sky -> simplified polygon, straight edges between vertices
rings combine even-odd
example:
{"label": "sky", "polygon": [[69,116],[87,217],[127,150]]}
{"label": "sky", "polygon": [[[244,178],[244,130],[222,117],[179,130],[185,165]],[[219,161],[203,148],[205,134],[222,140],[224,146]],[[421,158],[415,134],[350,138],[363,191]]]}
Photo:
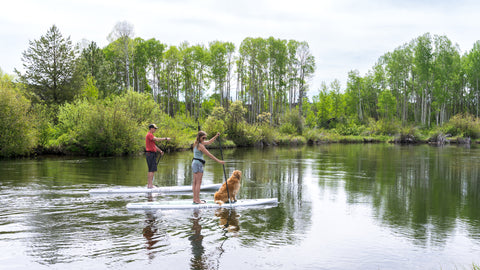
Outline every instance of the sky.
{"label": "sky", "polygon": [[480,39],[480,1],[460,0],[454,1],[436,0],[365,0],[361,1],[347,0],[236,0],[99,0],[16,0],[3,2],[0,6],[0,67],[4,73],[14,75],[14,69],[22,70],[22,53],[28,49],[29,41],[38,40],[54,23],[63,35],[76,43],[83,40],[94,41],[102,48],[108,44],[107,37],[117,22],[126,21],[134,26],[135,37],[146,39],[154,38],[168,45],[179,45],[186,40],[191,45],[208,43],[215,40],[233,42],[238,48],[244,38],[250,37],[275,38],[307,42],[316,62],[316,71],[310,82],[309,96],[317,95],[323,81],[328,85],[337,78],[345,89],[349,71],[356,70],[363,76],[370,70],[382,55],[428,32],[433,35],[446,35],[453,43],[458,45],[462,54],[472,49],[474,43]]}

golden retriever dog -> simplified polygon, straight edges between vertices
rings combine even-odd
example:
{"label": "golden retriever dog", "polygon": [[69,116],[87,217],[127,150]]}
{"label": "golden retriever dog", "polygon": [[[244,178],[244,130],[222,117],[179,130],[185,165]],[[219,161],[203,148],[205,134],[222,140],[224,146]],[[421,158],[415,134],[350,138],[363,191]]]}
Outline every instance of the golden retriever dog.
{"label": "golden retriever dog", "polygon": [[[241,171],[235,170],[232,174],[230,178],[227,180],[228,192],[230,196],[230,201],[235,203],[236,199],[236,195],[238,192],[240,188],[241,175]],[[214,195],[214,199],[215,203],[222,205],[224,203],[229,202],[227,192],[226,185],[224,182],[223,184],[220,188]]]}

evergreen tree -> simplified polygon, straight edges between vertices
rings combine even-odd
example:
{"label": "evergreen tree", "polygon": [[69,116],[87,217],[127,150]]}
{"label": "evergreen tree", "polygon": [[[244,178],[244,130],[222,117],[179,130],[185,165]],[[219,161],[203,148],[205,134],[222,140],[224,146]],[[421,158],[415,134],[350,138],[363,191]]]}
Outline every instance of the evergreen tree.
{"label": "evergreen tree", "polygon": [[54,24],[48,31],[45,36],[42,36],[39,40],[29,41],[30,46],[23,54],[22,60],[25,74],[16,71],[20,78],[35,95],[48,104],[60,104],[73,98],[78,90],[74,82],[75,60],[75,50],[69,37],[65,39]]}

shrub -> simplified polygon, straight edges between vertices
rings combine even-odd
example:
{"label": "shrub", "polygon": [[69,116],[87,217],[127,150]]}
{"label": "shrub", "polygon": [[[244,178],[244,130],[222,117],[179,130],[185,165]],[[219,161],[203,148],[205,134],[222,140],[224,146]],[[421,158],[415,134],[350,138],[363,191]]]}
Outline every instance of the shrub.
{"label": "shrub", "polygon": [[291,123],[286,122],[288,123],[283,123],[280,127],[280,132],[284,134],[288,134],[292,135],[297,133],[297,128]]}
{"label": "shrub", "polygon": [[480,119],[473,116],[469,114],[459,114],[452,117],[446,125],[445,132],[454,136],[463,135],[463,137],[469,137],[473,139],[480,138]]}
{"label": "shrub", "polygon": [[86,122],[80,125],[78,131],[78,140],[85,149],[88,154],[93,155],[117,155],[139,151],[142,148],[143,144],[139,137],[138,126],[133,117],[119,107],[100,104],[96,104],[96,108],[92,111],[86,112]]}
{"label": "shrub", "polygon": [[314,128],[313,129],[309,129],[304,132],[304,136],[307,141],[312,142],[318,142],[324,139],[323,130],[322,130]]}
{"label": "shrub", "polygon": [[38,146],[42,148],[48,148],[50,145],[50,141],[54,138],[55,132],[53,120],[54,118],[54,113],[52,109],[45,105],[40,104],[36,104],[33,109],[33,112],[35,116],[35,126],[37,131],[38,139]]}
{"label": "shrub", "polygon": [[377,130],[375,130],[375,133],[381,135],[387,135],[391,136],[400,132],[399,128],[400,126],[400,124],[394,120],[381,119],[376,123]]}
{"label": "shrub", "polygon": [[58,137],[54,145],[66,151],[78,154],[101,155],[117,155],[141,151],[144,146],[144,134],[146,129],[147,123],[152,122],[155,114],[161,115],[156,105],[152,99],[145,94],[140,94],[131,92],[121,96],[114,96],[109,99],[102,102],[98,101],[90,101],[86,99],[81,99],[74,102],[65,104],[60,107],[58,118],[59,123],[57,127],[58,133]]}
{"label": "shrub", "polygon": [[257,123],[260,125],[269,124],[270,122],[271,117],[272,117],[271,113],[267,112],[264,112],[258,115],[257,116]]}
{"label": "shrub", "polygon": [[264,124],[256,126],[259,133],[258,138],[259,136],[259,140],[262,140],[264,143],[269,144],[273,144],[278,136],[277,132],[274,128],[267,124]]}
{"label": "shrub", "polygon": [[142,124],[151,123],[153,119],[160,114],[161,114],[159,106],[154,100],[152,96],[148,94],[144,94],[131,91],[127,91],[126,93],[120,96],[114,96],[111,100],[107,101],[107,106],[112,107],[117,107],[122,110],[123,110],[138,124]]}
{"label": "shrub", "polygon": [[256,133],[253,126],[249,125],[245,122],[244,121],[237,124],[234,131],[229,131],[228,137],[238,146],[250,146],[254,144],[257,140],[259,132]]}
{"label": "shrub", "polygon": [[[29,111],[30,107],[30,101],[12,87],[9,86],[0,88],[0,157],[9,157],[27,155],[31,153],[36,143],[36,131],[33,124],[33,114]],[[0,77],[2,82],[5,79]]]}
{"label": "shrub", "polygon": [[204,124],[203,129],[208,135],[209,136],[213,136],[218,132],[222,134],[224,134],[226,129],[224,121],[210,116],[211,117],[208,117]]}
{"label": "shrub", "polygon": [[335,130],[339,135],[349,136],[356,135],[360,135],[365,131],[365,127],[361,125],[357,125],[353,120],[351,120],[347,123],[342,123],[338,124]]}
{"label": "shrub", "polygon": [[[293,132],[300,135],[303,133],[304,126],[305,121],[301,115],[299,115],[298,109],[294,109],[286,112],[281,122],[281,133],[292,134],[294,133],[290,133],[292,128],[292,126],[295,131]],[[282,131],[283,128],[284,131]]]}

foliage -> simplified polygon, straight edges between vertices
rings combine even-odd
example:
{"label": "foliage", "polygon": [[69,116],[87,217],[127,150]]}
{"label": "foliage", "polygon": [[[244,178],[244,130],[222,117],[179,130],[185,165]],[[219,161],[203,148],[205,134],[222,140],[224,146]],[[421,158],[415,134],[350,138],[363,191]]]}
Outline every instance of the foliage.
{"label": "foliage", "polygon": [[80,92],[81,93],[80,96],[87,99],[92,100],[94,100],[98,99],[99,93],[98,89],[96,86],[96,82],[93,76],[89,75],[88,75],[86,79],[85,83]]}
{"label": "foliage", "polygon": [[17,72],[22,80],[32,92],[36,94],[40,99],[48,104],[60,104],[66,101],[72,100],[79,88],[75,84],[74,76],[75,68],[75,50],[69,37],[65,39],[54,24],[48,31],[45,36],[43,36],[38,40],[30,41],[30,46],[25,52],[24,50],[22,59],[25,72],[24,74]]}
{"label": "foliage", "polygon": [[277,143],[280,145],[293,145],[291,146],[299,145],[303,145],[307,143],[305,137],[297,135],[293,135],[281,134],[277,139]]}
{"label": "foliage", "polygon": [[399,128],[401,125],[396,121],[394,120],[382,119],[377,122],[375,133],[379,135],[387,135],[391,136],[396,134],[400,132]]}
{"label": "foliage", "polygon": [[226,119],[227,114],[226,113],[225,109],[222,107],[218,106],[213,108],[211,113],[210,116],[211,117],[218,120],[222,120]]}
{"label": "foliage", "polygon": [[381,116],[386,119],[392,119],[396,113],[396,100],[391,91],[386,90],[381,92],[378,98],[378,111]]}
{"label": "foliage", "polygon": [[[147,125],[153,122],[161,127],[156,135],[172,137],[171,141],[162,143],[162,147],[169,149],[188,148],[193,141],[200,125],[212,136],[217,132],[224,134],[233,145],[254,145],[259,142],[268,143],[301,143],[305,141],[360,141],[373,135],[384,138],[397,134],[414,134],[421,137],[435,126],[443,133],[458,136],[480,137],[478,119],[480,111],[480,42],[476,42],[471,50],[462,55],[458,47],[445,36],[424,34],[381,56],[369,71],[363,75],[354,70],[349,73],[346,88],[342,89],[340,81],[335,80],[330,84],[322,83],[319,93],[309,102],[305,94],[309,89],[308,81],[315,69],[315,60],[306,42],[273,38],[245,38],[237,49],[231,42],[212,41],[207,46],[185,42],[175,46],[168,46],[154,39],[134,38],[133,25],[122,21],[114,27],[107,46],[99,48],[95,42],[84,44],[78,58],[69,38],[63,38],[56,26],[52,26],[45,36],[31,42],[23,57],[26,73],[19,76],[19,83],[13,83],[13,77],[2,74],[1,89],[15,89],[17,98],[8,102],[32,104],[22,108],[34,119],[31,132],[36,149],[97,155],[113,155],[141,151]],[[231,92],[231,84],[234,80],[238,86],[234,97]],[[421,125],[425,130],[413,128]],[[214,94],[206,95],[212,89]]]}
{"label": "foliage", "polygon": [[263,112],[257,116],[257,123],[260,125],[267,125],[272,121],[270,120],[272,116],[271,113],[267,112]]}
{"label": "foliage", "polygon": [[365,131],[365,127],[362,125],[358,125],[352,120],[351,120],[347,123],[341,123],[336,126],[335,131],[340,135],[348,136],[349,135],[360,135]]}
{"label": "foliage", "polygon": [[212,117],[209,117],[205,122],[203,128],[203,129],[209,136],[213,136],[214,135],[218,132],[222,134],[224,134],[226,129],[225,124],[225,123],[223,120]]}
{"label": "foliage", "polygon": [[268,124],[264,123],[263,124],[257,125],[255,131],[259,133],[256,136],[259,138],[254,142],[252,143],[256,143],[257,141],[261,141],[266,144],[270,145],[275,143],[276,139],[279,135],[278,131]]}
{"label": "foliage", "polygon": [[141,125],[146,126],[161,113],[160,109],[158,105],[154,100],[151,95],[138,93],[132,91],[128,91],[124,94],[119,96],[115,96],[110,99],[112,104],[110,105],[118,107],[118,109],[125,111],[136,123],[137,125]]}
{"label": "foliage", "polygon": [[131,92],[125,94],[107,99],[102,102],[92,102],[87,99],[79,99],[72,103],[68,103],[60,108],[58,118],[59,123],[57,127],[59,136],[55,144],[69,152],[82,153],[90,155],[118,155],[140,151],[144,145],[142,138],[142,131],[158,112],[158,108],[152,98],[148,95]]}
{"label": "foliage", "polygon": [[280,132],[284,134],[291,134],[289,135],[297,134],[297,131],[295,127],[292,123],[285,123],[280,126]]}
{"label": "foliage", "polygon": [[236,67],[240,91],[237,95],[237,99],[249,106],[246,117],[247,122],[253,123],[258,114],[266,111],[271,113],[276,123],[286,106],[292,107],[296,104],[300,104],[300,112],[303,99],[308,88],[307,81],[312,76],[315,69],[315,63],[313,55],[311,53],[307,42],[300,42],[293,40],[284,40],[271,37],[267,39],[259,38],[252,38],[248,37],[243,40],[239,47]]}
{"label": "foliage", "polygon": [[38,139],[38,146],[44,149],[49,148],[51,144],[51,140],[54,139],[55,134],[54,123],[55,110],[51,107],[49,107],[43,104],[35,104],[32,111],[35,116],[35,123],[34,125],[37,131]]}
{"label": "foliage", "polygon": [[310,142],[319,142],[324,139],[325,135],[324,136],[324,132],[322,129],[312,128],[314,129],[309,129],[305,130],[304,134],[303,134],[306,140]]}
{"label": "foliage", "polygon": [[474,116],[469,114],[459,114],[454,116],[453,116],[443,129],[444,129],[446,134],[449,134],[453,136],[458,136],[469,137],[472,139],[476,139],[480,138],[480,118]]}
{"label": "foliage", "polygon": [[229,110],[226,114],[226,122],[227,132],[229,136],[236,144],[241,145],[250,145],[249,140],[250,139],[246,138],[251,136],[250,132],[247,127],[244,116],[247,111],[243,106],[240,101],[234,101],[230,106]]}
{"label": "foliage", "polygon": [[0,130],[0,157],[10,157],[26,155],[31,153],[36,144],[36,137],[34,125],[34,118],[30,110],[30,101],[23,96],[19,91],[14,88],[12,83],[8,77],[3,75],[0,69],[0,71],[0,98],[0,126],[2,127]]}
{"label": "foliage", "polygon": [[297,109],[293,109],[286,112],[282,120],[282,123],[280,127],[280,131],[283,133],[290,134],[297,134],[301,135],[303,131],[304,127],[304,121],[305,121],[302,116],[300,116]]}

